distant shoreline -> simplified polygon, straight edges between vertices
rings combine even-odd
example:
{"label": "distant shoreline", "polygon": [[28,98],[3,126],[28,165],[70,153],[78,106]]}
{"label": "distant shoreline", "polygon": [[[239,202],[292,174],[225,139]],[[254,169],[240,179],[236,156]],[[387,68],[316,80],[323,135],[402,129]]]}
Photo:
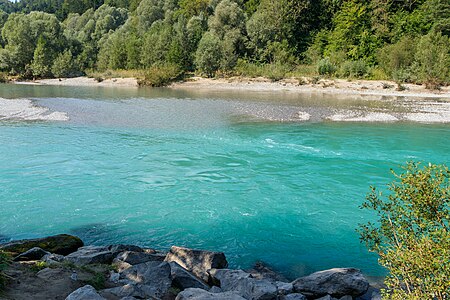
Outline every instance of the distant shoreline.
{"label": "distant shoreline", "polygon": [[[185,81],[172,83],[168,88],[177,89],[196,89],[222,91],[233,90],[255,92],[279,92],[302,93],[320,93],[336,95],[358,95],[396,97],[435,98],[446,99],[450,99],[450,86],[444,87],[437,91],[427,90],[424,86],[415,84],[402,84],[402,90],[398,90],[397,84],[391,81],[377,80],[352,80],[352,81],[340,79],[320,79],[315,82],[308,78],[300,79],[285,79],[275,82],[265,78],[252,78],[234,77],[228,78],[212,79],[197,77],[192,77]],[[76,78],[54,79],[44,79],[32,81],[19,81],[14,84],[66,86],[116,87],[122,87],[135,88],[139,87],[138,79],[134,78],[110,78],[99,81],[95,78],[81,77]]]}

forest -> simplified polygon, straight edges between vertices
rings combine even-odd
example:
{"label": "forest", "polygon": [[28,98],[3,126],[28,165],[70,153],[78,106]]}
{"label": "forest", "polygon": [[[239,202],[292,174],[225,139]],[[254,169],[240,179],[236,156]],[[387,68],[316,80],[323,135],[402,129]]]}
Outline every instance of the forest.
{"label": "forest", "polygon": [[15,2],[0,0],[0,72],[23,79],[79,76],[91,72],[102,72],[114,70],[139,70],[148,76],[151,84],[157,82],[154,78],[174,78],[187,73],[195,73],[204,76],[263,76],[276,80],[286,77],[316,76],[386,80],[424,84],[431,89],[450,84],[450,0],[192,0],[22,0]]}

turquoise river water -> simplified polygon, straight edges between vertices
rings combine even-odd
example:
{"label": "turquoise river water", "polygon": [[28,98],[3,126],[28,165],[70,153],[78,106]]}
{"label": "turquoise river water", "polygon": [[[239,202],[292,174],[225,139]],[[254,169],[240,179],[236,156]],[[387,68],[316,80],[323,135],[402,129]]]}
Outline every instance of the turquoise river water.
{"label": "turquoise river water", "polygon": [[[34,122],[0,121],[0,240],[35,237],[61,233],[73,233],[92,244],[129,243],[163,249],[175,245],[224,251],[232,267],[248,268],[256,261],[262,261],[291,277],[326,268],[350,266],[360,268],[367,274],[377,276],[384,274],[374,255],[368,253],[360,242],[355,229],[359,223],[373,219],[372,215],[358,208],[372,184],[383,188],[392,178],[389,169],[399,170],[399,166],[409,160],[448,164],[450,160],[450,126],[401,122],[397,123],[281,122],[272,120],[299,107],[322,111],[332,99],[262,93],[188,92],[169,90],[79,88],[0,85],[0,98],[31,98],[35,103],[57,111],[67,112],[70,118],[68,122]],[[337,105],[348,107],[359,104],[342,100]]]}

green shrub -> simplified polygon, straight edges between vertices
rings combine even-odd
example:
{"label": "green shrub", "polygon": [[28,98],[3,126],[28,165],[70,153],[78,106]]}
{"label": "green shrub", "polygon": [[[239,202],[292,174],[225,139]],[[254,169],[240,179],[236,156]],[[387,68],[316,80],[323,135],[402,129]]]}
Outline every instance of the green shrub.
{"label": "green shrub", "polygon": [[337,69],[335,65],[330,62],[329,58],[324,58],[318,62],[317,67],[319,75],[326,75],[330,76],[334,74],[335,73]]}
{"label": "green shrub", "polygon": [[243,60],[238,60],[237,64],[234,70],[235,73],[240,76],[255,78],[258,77],[264,77],[272,80],[273,81],[278,81],[287,77],[292,70],[292,67],[289,65],[285,65],[280,63],[264,64],[250,63]]}
{"label": "green shrub", "polygon": [[7,74],[2,72],[0,72],[0,83],[5,83],[9,82],[9,79]]}
{"label": "green shrub", "polygon": [[10,261],[10,257],[5,253],[1,251],[0,252],[0,290],[1,290],[5,287],[6,281],[6,276],[3,272],[5,271],[8,266]]}
{"label": "green shrub", "polygon": [[364,61],[360,60],[356,61],[347,61],[342,64],[340,70],[340,75],[344,77],[355,78],[361,78],[365,77],[368,73],[369,69],[367,65]]}
{"label": "green shrub", "polygon": [[161,65],[157,65],[152,67],[145,71],[144,76],[140,81],[139,79],[139,85],[157,87],[167,86],[167,85],[181,77],[182,73],[178,65],[172,64],[163,64]]}
{"label": "green shrub", "polygon": [[416,50],[416,40],[410,37],[406,36],[401,39],[400,41],[395,44],[385,46],[378,51],[377,59],[380,66],[390,77],[392,79],[399,82],[407,82],[412,80],[411,67],[414,61],[414,57]]}
{"label": "green shrub", "polygon": [[53,63],[52,69],[51,70],[54,76],[58,78],[66,78],[78,76],[82,75],[82,73],[77,65],[75,60],[74,59],[70,50],[67,50],[57,56]]}
{"label": "green shrub", "polygon": [[427,88],[433,89],[437,88],[441,85],[450,84],[450,38],[439,33],[432,32],[425,36],[424,36],[419,40],[415,57],[415,61],[413,67],[414,72],[420,82],[425,83]]}
{"label": "green shrub", "polygon": [[403,300],[432,299],[447,300],[450,293],[450,222],[450,187],[449,183],[450,171],[445,165],[431,165],[421,168],[419,164],[409,162],[401,175],[393,174],[397,178],[389,187],[390,194],[385,198],[373,187],[362,207],[375,212],[378,218],[377,223],[369,223],[361,225],[359,229],[361,240],[365,242],[368,248],[379,255],[379,263],[387,269],[389,273],[385,280],[386,289],[382,291],[386,299]]}

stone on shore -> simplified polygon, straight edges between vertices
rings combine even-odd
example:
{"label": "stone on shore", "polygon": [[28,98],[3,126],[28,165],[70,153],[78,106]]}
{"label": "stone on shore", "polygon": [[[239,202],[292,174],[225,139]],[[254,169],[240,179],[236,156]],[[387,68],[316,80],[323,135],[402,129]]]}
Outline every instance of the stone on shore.
{"label": "stone on shore", "polygon": [[295,292],[301,293],[309,297],[317,298],[329,295],[333,297],[338,298],[348,295],[355,297],[362,295],[366,292],[369,287],[369,283],[359,270],[351,268],[338,268],[317,272],[305,277],[301,277],[293,282]]}
{"label": "stone on shore", "polygon": [[116,256],[115,260],[119,260],[123,262],[127,263],[131,265],[135,265],[151,261],[160,261],[160,262],[164,261],[165,256],[158,255],[155,253],[156,254],[141,252],[129,251],[125,251],[120,253]]}
{"label": "stone on shore", "polygon": [[279,297],[279,300],[307,300],[306,296],[300,293],[291,293],[293,294],[284,295]]}
{"label": "stone on shore", "polygon": [[210,281],[208,271],[211,269],[222,269],[227,267],[228,263],[225,256],[223,252],[216,252],[200,250],[195,250],[176,246],[172,246],[170,250],[165,259],[165,261],[170,262],[176,262],[185,269],[191,272],[196,276],[206,282]]}
{"label": "stone on shore", "polygon": [[222,270],[213,269],[209,272],[216,282],[218,282],[222,290],[226,292],[231,291],[241,295],[243,298],[251,300],[265,300],[276,299],[278,291],[276,285],[271,281],[264,279],[256,279],[251,277],[251,275],[241,270],[220,269]]}
{"label": "stone on shore", "polygon": [[120,282],[127,283],[122,289],[116,288],[104,290],[120,297],[132,296],[134,297],[161,298],[168,294],[172,284],[171,273],[171,269],[169,263],[165,262],[148,262],[133,266],[120,273]]}
{"label": "stone on shore", "polygon": [[113,259],[113,253],[106,247],[91,246],[87,246],[81,248],[77,251],[70,254],[64,259],[78,266],[84,266],[90,264],[111,264]]}
{"label": "stone on shore", "polygon": [[242,297],[236,293],[232,292],[216,293],[209,292],[202,289],[195,288],[191,288],[189,289],[185,289],[187,290],[181,292],[177,295],[176,300],[244,300],[246,299]]}
{"label": "stone on shore", "polygon": [[46,255],[50,253],[38,247],[35,247],[25,252],[20,254],[14,258],[14,261],[28,261],[39,260]]}
{"label": "stone on shore", "polygon": [[170,262],[172,283],[174,286],[182,290],[190,288],[198,288],[207,290],[211,288],[201,280],[183,268],[176,262]]}
{"label": "stone on shore", "polygon": [[252,269],[246,270],[244,271],[252,275],[253,278],[258,279],[264,279],[272,281],[288,282],[288,280],[282,275],[274,271],[268,267],[268,266],[261,262],[256,262]]}
{"label": "stone on shore", "polygon": [[104,297],[100,296],[97,292],[92,286],[88,285],[85,286],[80,288],[71,293],[65,300],[106,300]]}
{"label": "stone on shore", "polygon": [[141,247],[133,245],[127,245],[119,244],[117,245],[111,245],[107,247],[107,250],[111,251],[113,254],[113,256],[117,256],[119,253],[127,251],[138,252],[144,252],[144,248],[143,250]]}
{"label": "stone on shore", "polygon": [[43,238],[22,240],[14,241],[0,245],[0,250],[7,252],[9,252],[12,256],[16,256],[29,250],[33,248],[38,247],[42,249],[51,253],[59,254],[63,255],[67,255],[73,252],[77,251],[77,249],[83,246],[83,242],[77,237],[65,234],[57,235]]}

